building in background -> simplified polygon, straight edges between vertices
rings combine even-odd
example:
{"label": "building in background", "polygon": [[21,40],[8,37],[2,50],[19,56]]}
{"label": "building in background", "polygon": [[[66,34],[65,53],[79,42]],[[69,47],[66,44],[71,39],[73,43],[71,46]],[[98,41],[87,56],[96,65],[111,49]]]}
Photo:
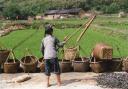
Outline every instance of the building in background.
{"label": "building in background", "polygon": [[67,18],[76,17],[83,18],[85,15],[85,11],[83,9],[79,8],[75,8],[73,9],[69,9],[55,10],[50,10],[46,12],[45,11],[44,18],[45,19],[51,19],[49,20],[56,19],[62,19]]}

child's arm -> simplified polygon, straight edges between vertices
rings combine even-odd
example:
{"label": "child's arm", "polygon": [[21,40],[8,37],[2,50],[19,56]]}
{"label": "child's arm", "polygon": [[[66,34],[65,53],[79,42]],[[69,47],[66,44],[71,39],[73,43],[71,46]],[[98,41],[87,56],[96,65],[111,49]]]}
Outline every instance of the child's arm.
{"label": "child's arm", "polygon": [[62,42],[61,42],[56,38],[55,40],[55,44],[59,47],[63,47],[65,43],[64,41]]}

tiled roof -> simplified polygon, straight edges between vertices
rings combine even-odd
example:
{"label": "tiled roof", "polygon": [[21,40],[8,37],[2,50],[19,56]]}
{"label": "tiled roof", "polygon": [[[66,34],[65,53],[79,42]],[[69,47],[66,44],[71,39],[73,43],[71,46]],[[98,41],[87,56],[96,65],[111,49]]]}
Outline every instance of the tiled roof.
{"label": "tiled roof", "polygon": [[45,11],[45,15],[60,14],[75,14],[79,13],[79,11],[83,9],[79,8],[75,8],[73,9],[68,9],[56,10],[50,10],[46,12]]}

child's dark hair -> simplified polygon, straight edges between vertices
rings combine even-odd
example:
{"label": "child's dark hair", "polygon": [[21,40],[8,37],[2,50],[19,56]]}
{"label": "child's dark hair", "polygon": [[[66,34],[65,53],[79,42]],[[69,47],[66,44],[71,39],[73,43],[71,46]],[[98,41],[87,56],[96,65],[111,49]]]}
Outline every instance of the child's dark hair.
{"label": "child's dark hair", "polygon": [[46,25],[45,28],[45,32],[44,36],[46,36],[48,33],[48,35],[52,35],[53,31],[53,29],[51,25],[49,24],[50,25]]}

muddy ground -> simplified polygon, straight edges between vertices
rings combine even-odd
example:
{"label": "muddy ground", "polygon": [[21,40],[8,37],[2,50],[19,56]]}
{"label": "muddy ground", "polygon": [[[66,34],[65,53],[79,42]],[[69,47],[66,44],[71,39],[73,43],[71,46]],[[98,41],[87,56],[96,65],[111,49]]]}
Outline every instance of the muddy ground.
{"label": "muddy ground", "polygon": [[95,73],[90,72],[84,73],[71,72],[69,73],[62,73],[61,76],[62,80],[62,84],[59,88],[56,84],[56,78],[54,74],[52,74],[51,79],[51,86],[48,88],[46,86],[45,77],[44,73],[30,73],[31,79],[27,81],[20,83],[7,83],[7,81],[10,81],[12,79],[22,75],[27,75],[27,73],[23,73],[9,74],[3,74],[5,73],[0,74],[0,89],[108,89],[109,88],[105,88],[98,86],[97,85],[97,84],[95,80],[96,76],[100,75]]}

